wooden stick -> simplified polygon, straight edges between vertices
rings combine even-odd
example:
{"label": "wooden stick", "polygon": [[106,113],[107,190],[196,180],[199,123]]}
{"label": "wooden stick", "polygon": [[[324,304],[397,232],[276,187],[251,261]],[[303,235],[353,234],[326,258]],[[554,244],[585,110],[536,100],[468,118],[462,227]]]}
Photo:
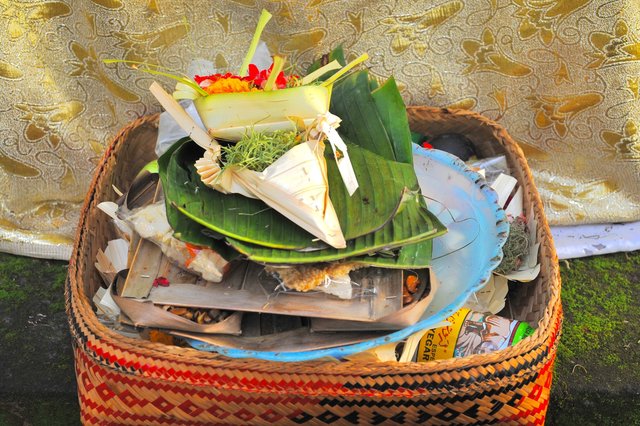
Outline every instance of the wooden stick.
{"label": "wooden stick", "polygon": [[[123,297],[142,298],[148,297],[155,279],[158,275],[158,271],[163,254],[160,248],[149,240],[140,238],[137,243],[136,247],[127,277],[121,289],[119,289],[119,296]],[[159,197],[161,189],[161,185],[156,185],[153,197],[150,203],[154,203]]]}
{"label": "wooden stick", "polygon": [[188,133],[192,140],[202,147],[208,149],[219,145],[205,130],[198,126],[195,121],[173,97],[166,92],[157,82],[153,82],[150,87],[151,92],[164,108],[184,131]]}

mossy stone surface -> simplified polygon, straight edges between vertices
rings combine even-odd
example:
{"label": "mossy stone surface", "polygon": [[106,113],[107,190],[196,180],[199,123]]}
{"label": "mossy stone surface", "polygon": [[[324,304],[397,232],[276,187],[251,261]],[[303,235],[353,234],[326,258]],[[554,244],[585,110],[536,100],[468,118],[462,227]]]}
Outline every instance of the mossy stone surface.
{"label": "mossy stone surface", "polygon": [[561,262],[562,288],[562,302],[565,316],[552,389],[552,398],[548,414],[548,424],[562,425],[640,425],[640,251],[579,259]]}
{"label": "mossy stone surface", "polygon": [[77,395],[48,395],[30,394],[28,395],[16,395],[0,398],[0,425],[5,426],[72,426],[81,425]]}
{"label": "mossy stone surface", "polygon": [[66,262],[35,259],[0,253],[0,425],[29,424],[73,424],[79,419],[71,342],[64,301],[64,283],[68,266]]}

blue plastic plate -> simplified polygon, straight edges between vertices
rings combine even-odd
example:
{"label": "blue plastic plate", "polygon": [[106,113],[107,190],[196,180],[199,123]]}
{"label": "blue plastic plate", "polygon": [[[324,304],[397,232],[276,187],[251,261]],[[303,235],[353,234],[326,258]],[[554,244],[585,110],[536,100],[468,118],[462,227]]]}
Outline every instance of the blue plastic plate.
{"label": "blue plastic plate", "polygon": [[458,158],[440,150],[428,150],[414,146],[414,165],[423,195],[427,198],[429,209],[449,228],[446,235],[434,239],[432,268],[441,285],[433,300],[420,321],[411,326],[378,338],[351,345],[311,351],[279,352],[256,351],[216,346],[193,339],[186,339],[191,346],[201,351],[214,351],[233,358],[253,358],[266,360],[296,362],[329,357],[340,358],[392,342],[399,341],[418,331],[436,326],[461,307],[470,295],[485,285],[494,269],[502,260],[502,247],[506,240],[509,229],[505,214],[498,204],[496,194],[479,174],[471,170]]}

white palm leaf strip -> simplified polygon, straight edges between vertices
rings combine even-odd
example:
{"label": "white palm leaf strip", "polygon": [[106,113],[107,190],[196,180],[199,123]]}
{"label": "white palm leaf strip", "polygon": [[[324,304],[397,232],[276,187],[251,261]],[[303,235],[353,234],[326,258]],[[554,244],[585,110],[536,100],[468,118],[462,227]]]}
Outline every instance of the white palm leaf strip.
{"label": "white palm leaf strip", "polygon": [[336,248],[343,248],[347,246],[334,207],[329,197],[326,164],[323,156],[324,144],[320,141],[310,141],[300,144],[291,149],[261,173],[245,169],[232,169],[234,179],[246,189],[271,207],[308,232]]}
{"label": "white palm leaf strip", "polygon": [[339,117],[329,112],[323,114],[319,114],[313,124],[309,127],[307,135],[309,140],[319,140],[325,137],[329,140],[340,175],[350,196],[358,189],[359,185],[353,167],[351,163],[346,145],[336,130],[342,120]]}
{"label": "white palm leaf strip", "polygon": [[236,172],[241,169],[234,166],[229,166],[223,171],[220,166],[219,162],[220,154],[220,145],[206,150],[202,158],[198,159],[195,163],[196,170],[204,184],[218,191],[226,194],[235,193],[251,198],[260,198],[248,190],[235,179]]}
{"label": "white palm leaf strip", "polygon": [[189,136],[192,140],[205,149],[212,147],[219,147],[218,143],[203,129],[197,124],[194,120],[175,99],[164,90],[157,82],[153,82],[150,87],[149,90],[176,122]]}

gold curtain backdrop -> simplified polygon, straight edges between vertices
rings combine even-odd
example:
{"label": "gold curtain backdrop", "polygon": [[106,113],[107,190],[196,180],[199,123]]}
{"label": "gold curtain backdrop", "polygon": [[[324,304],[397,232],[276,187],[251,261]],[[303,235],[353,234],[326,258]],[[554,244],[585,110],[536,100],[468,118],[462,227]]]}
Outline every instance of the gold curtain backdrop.
{"label": "gold curtain backdrop", "polygon": [[[316,56],[342,43],[351,58],[367,51],[371,72],[380,78],[395,75],[407,103],[473,109],[502,123],[525,151],[552,224],[631,221],[640,219],[640,143],[637,136],[640,119],[640,6],[634,1],[547,0],[453,0],[449,1],[305,0],[163,1],[159,0],[27,1],[0,0],[0,83],[0,249],[39,256],[67,257],[79,210],[95,166],[110,139],[132,119],[161,110],[147,90],[153,78],[120,65],[104,65],[103,58],[119,58],[163,65],[177,72],[185,71],[193,58],[211,59],[220,69],[236,70],[245,54],[261,9],[266,8],[275,15],[262,37],[273,53],[282,53],[302,71]],[[163,85],[169,90],[174,83],[164,80]]]}

